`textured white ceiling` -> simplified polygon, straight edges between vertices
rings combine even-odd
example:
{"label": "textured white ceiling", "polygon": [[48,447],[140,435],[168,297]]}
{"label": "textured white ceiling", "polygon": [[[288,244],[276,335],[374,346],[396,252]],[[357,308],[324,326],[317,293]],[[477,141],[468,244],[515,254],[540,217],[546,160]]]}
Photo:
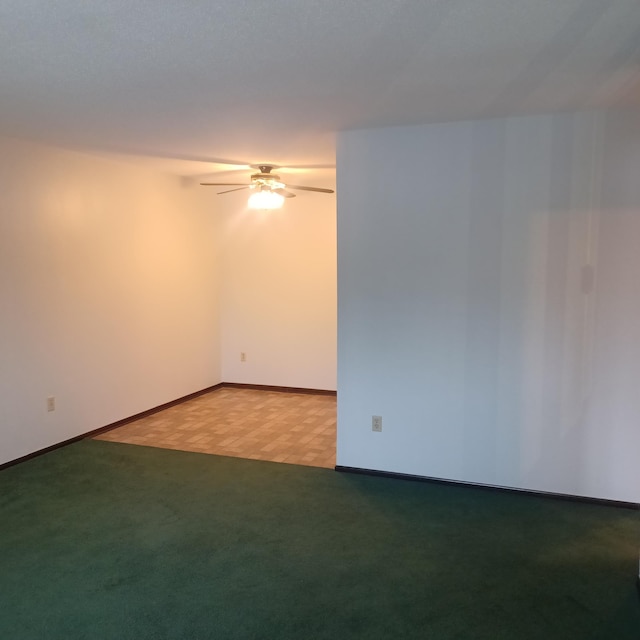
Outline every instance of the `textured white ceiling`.
{"label": "textured white ceiling", "polygon": [[566,109],[612,106],[640,107],[640,0],[181,0],[104,0],[95,3],[78,0],[1,0],[0,5],[0,132],[78,148],[154,156],[190,175],[226,168],[206,163],[213,160],[254,163],[261,161],[303,165],[334,164],[336,130],[410,124]]}

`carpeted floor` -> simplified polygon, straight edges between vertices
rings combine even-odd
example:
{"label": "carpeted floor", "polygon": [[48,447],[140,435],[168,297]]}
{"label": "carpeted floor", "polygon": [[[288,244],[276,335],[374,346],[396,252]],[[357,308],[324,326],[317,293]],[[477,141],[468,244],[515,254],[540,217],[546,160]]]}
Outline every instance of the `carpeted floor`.
{"label": "carpeted floor", "polygon": [[136,639],[313,639],[317,638],[416,639],[640,639],[640,601],[635,585],[640,527],[639,512],[469,488],[342,474],[325,469],[222,457],[98,441],[83,441],[0,472],[0,637],[15,640]]}

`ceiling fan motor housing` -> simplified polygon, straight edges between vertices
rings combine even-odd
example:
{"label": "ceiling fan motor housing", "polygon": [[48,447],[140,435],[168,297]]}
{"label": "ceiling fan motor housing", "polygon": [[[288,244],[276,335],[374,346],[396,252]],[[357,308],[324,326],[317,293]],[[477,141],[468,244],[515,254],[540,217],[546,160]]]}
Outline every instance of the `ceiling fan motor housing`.
{"label": "ceiling fan motor housing", "polygon": [[258,187],[262,190],[269,190],[282,189],[285,185],[280,180],[280,176],[270,172],[276,167],[273,165],[264,165],[258,165],[260,172],[252,175],[251,178],[252,184],[252,188]]}
{"label": "ceiling fan motor housing", "polygon": [[267,173],[256,173],[251,176],[251,179],[255,181],[261,180],[267,182],[276,181],[276,182],[280,181],[280,176],[275,174]]}

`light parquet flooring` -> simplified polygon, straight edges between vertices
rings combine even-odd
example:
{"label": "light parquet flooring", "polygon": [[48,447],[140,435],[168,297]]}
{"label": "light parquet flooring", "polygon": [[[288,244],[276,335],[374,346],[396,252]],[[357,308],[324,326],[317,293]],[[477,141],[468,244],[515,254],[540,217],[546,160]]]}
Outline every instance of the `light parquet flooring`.
{"label": "light parquet flooring", "polygon": [[321,467],[333,468],[335,464],[336,434],[336,396],[230,388],[224,387],[188,401],[96,436],[95,439],[188,451]]}

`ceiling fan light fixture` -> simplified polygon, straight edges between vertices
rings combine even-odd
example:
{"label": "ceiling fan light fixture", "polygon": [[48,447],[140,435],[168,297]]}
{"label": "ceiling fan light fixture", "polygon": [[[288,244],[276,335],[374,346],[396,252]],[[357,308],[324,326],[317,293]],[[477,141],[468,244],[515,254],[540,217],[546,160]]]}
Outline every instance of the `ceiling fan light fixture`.
{"label": "ceiling fan light fixture", "polygon": [[202,186],[232,186],[237,188],[223,190],[217,193],[220,195],[245,189],[251,189],[254,193],[249,197],[248,204],[249,208],[265,210],[271,210],[281,208],[285,198],[289,199],[297,196],[290,190],[299,190],[332,194],[335,190],[326,188],[288,184],[280,181],[280,176],[272,173],[276,165],[265,164],[256,166],[261,171],[250,176],[250,184],[233,183],[201,182]]}
{"label": "ceiling fan light fixture", "polygon": [[248,206],[253,209],[272,210],[281,208],[285,198],[283,196],[268,189],[261,189],[251,194],[248,200]]}

